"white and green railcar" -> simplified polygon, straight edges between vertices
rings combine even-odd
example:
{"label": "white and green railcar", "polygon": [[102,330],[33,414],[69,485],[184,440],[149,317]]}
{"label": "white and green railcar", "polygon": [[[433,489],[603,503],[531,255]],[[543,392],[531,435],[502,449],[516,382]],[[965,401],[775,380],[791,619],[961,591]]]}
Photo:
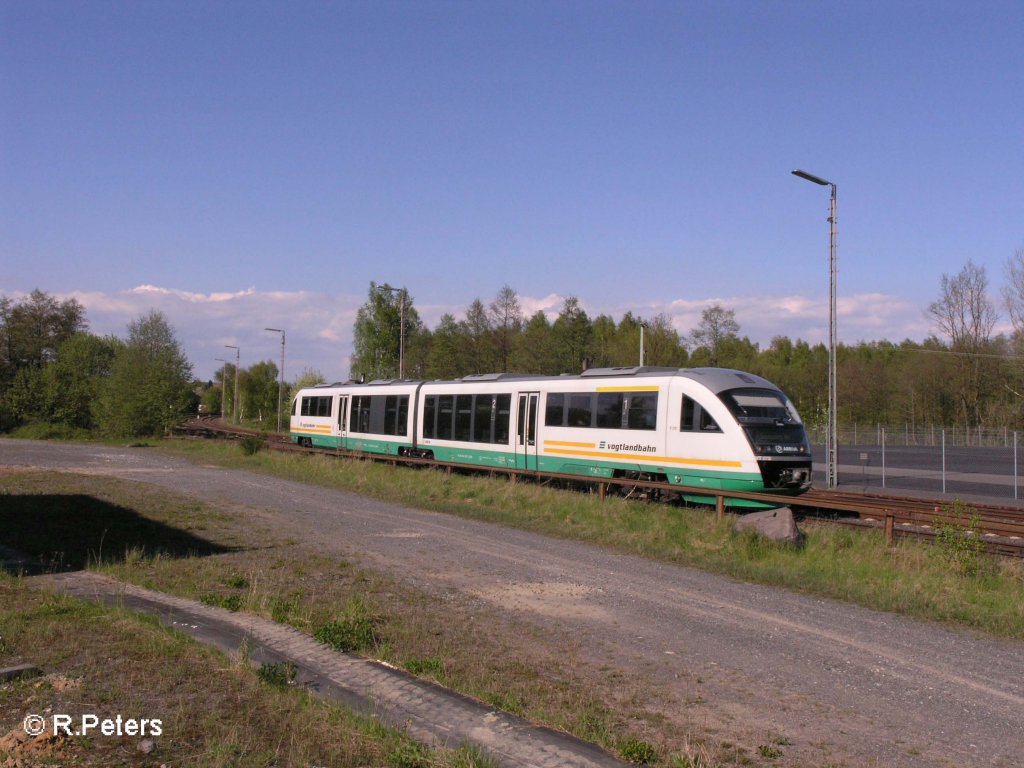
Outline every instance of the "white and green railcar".
{"label": "white and green railcar", "polygon": [[643,368],[591,369],[580,375],[551,377],[501,374],[476,375],[453,381],[381,381],[317,386],[301,390],[292,405],[291,436],[296,443],[378,454],[405,455],[486,468],[506,468],[604,478],[627,477],[711,489],[800,494],[810,486],[811,455],[806,433],[797,411],[782,391],[760,376],[728,369]]}

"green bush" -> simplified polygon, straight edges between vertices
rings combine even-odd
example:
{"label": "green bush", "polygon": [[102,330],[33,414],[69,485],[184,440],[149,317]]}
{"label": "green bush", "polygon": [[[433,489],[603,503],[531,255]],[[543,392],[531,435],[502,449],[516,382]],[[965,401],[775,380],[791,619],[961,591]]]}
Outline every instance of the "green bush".
{"label": "green bush", "polygon": [[265,440],[264,436],[251,435],[243,437],[240,441],[240,445],[243,453],[248,456],[254,455],[262,450],[265,446]]}
{"label": "green bush", "polygon": [[432,762],[426,748],[414,743],[405,743],[388,754],[386,759],[389,765],[395,768],[428,768]]}
{"label": "green bush", "polygon": [[275,687],[286,687],[293,682],[297,671],[295,665],[289,662],[282,662],[272,664],[268,663],[261,666],[257,671],[257,675],[261,681]]}
{"label": "green bush", "polygon": [[202,596],[200,599],[203,604],[215,607],[221,607],[233,612],[239,611],[242,606],[242,596],[235,594],[226,596],[209,593]]}
{"label": "green bush", "polygon": [[658,755],[656,748],[650,744],[634,737],[629,737],[620,744],[619,750],[623,758],[630,763],[647,764],[657,763]]}
{"label": "green bush", "polygon": [[938,551],[954,568],[960,574],[966,576],[976,576],[980,571],[984,560],[985,544],[981,537],[980,518],[976,510],[956,499],[952,505],[944,505],[943,511],[954,517],[954,521],[935,524],[935,543]]}
{"label": "green bush", "polygon": [[315,639],[337,650],[344,652],[370,648],[376,645],[376,637],[372,626],[366,618],[343,618],[321,626],[314,634]]}

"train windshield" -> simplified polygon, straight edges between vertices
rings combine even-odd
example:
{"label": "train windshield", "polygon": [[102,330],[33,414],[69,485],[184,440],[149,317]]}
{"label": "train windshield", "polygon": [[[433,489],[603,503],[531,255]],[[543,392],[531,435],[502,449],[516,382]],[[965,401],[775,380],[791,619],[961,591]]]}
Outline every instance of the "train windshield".
{"label": "train windshield", "polygon": [[779,392],[768,389],[738,389],[723,392],[720,396],[738,422],[744,429],[757,455],[789,456],[807,456],[810,452],[805,429],[795,407]]}

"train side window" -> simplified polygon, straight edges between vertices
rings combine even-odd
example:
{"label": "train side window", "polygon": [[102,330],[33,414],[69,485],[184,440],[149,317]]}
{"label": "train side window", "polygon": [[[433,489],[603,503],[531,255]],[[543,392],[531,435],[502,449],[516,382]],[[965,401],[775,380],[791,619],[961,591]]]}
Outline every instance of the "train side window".
{"label": "train side window", "polygon": [[658,394],[654,393],[629,393],[627,405],[627,421],[629,429],[642,430],[652,430],[656,429]]}
{"label": "train side window", "polygon": [[350,430],[356,432],[363,432],[368,428],[369,418],[369,396],[356,395],[352,397],[351,406],[351,413]]}
{"label": "train side window", "polygon": [[361,394],[352,395],[352,403],[348,426],[351,431],[355,432],[359,432],[359,414],[362,410],[362,399],[364,399]]}
{"label": "train side window", "polygon": [[329,417],[331,413],[332,398],[330,396],[322,397],[303,397],[301,405],[301,415],[315,417],[325,416]]}
{"label": "train side window", "polygon": [[423,435],[423,439],[431,439],[435,437],[436,433],[436,424],[435,424],[437,409],[437,396],[427,396],[424,402]]}
{"label": "train side window", "polygon": [[494,399],[492,394],[474,396],[472,438],[474,442],[491,442]]}
{"label": "train side window", "polygon": [[592,394],[588,393],[569,394],[567,422],[568,426],[575,427],[592,427]]}
{"label": "train side window", "polygon": [[455,401],[455,417],[454,440],[465,441],[471,441],[472,437],[471,429],[473,412],[472,407],[473,395],[457,395]]}
{"label": "train side window", "polygon": [[597,427],[602,428],[619,429],[623,427],[624,407],[624,400],[623,393],[599,392],[597,399]]}
{"label": "train side window", "polygon": [[566,397],[564,393],[548,393],[546,398],[545,421],[545,426],[563,426],[565,422],[565,405]]}
{"label": "train side window", "polygon": [[398,423],[395,435],[408,436],[409,407],[409,395],[404,395],[398,397]]}
{"label": "train side window", "polygon": [[722,431],[712,416],[698,403],[689,397],[684,395],[683,397],[680,430],[690,432],[718,432]]}
{"label": "train side window", "polygon": [[454,396],[450,395],[438,396],[437,435],[437,439],[448,440],[452,439],[452,434],[454,411]]}
{"label": "train side window", "polygon": [[506,444],[509,442],[510,411],[511,409],[511,394],[500,394],[495,397],[495,417],[493,442],[497,443]]}
{"label": "train side window", "polygon": [[385,414],[384,429],[383,433],[389,435],[407,435],[408,399],[407,395],[402,396],[387,396],[385,402]]}

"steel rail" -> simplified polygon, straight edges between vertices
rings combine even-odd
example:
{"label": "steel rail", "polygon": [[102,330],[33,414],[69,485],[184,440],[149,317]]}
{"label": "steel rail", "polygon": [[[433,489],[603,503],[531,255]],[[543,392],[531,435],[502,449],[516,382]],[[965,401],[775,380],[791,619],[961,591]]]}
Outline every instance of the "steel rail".
{"label": "steel rail", "polygon": [[189,434],[232,439],[250,436],[263,437],[270,448],[278,451],[388,462],[394,464],[434,467],[448,472],[465,471],[507,475],[514,479],[529,478],[595,488],[603,500],[611,487],[617,487],[683,496],[713,499],[717,516],[725,516],[727,499],[751,501],[771,506],[791,506],[797,515],[848,527],[882,529],[889,544],[902,537],[934,540],[939,531],[951,531],[962,536],[978,536],[987,552],[1024,558],[1024,512],[1006,507],[971,504],[965,508],[932,499],[867,495],[814,488],[799,496],[759,492],[745,492],[625,478],[603,478],[500,467],[480,467],[430,459],[300,446],[291,442],[290,437],[226,424],[208,417],[187,421],[179,430]]}

